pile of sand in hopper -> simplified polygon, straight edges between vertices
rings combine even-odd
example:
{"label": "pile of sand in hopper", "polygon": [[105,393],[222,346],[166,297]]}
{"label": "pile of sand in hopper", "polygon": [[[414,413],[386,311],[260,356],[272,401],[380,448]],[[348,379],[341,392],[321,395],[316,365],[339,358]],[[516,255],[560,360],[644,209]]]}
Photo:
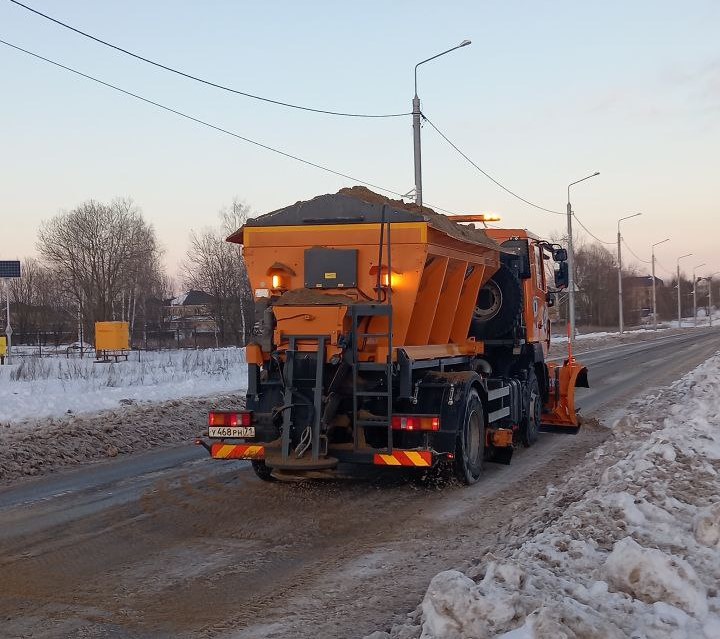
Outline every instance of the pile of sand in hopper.
{"label": "pile of sand in hopper", "polygon": [[[439,213],[427,207],[392,199],[374,192],[363,186],[344,187],[335,194],[325,194],[306,201],[299,201],[286,207],[247,220],[246,227],[320,223],[327,223],[334,214],[343,219],[358,218],[379,221],[382,206],[386,205],[385,213],[391,222],[425,221],[432,227],[460,240],[474,243],[502,252],[512,252],[502,248],[482,230],[476,228],[472,225],[462,224],[454,222],[451,217]],[[242,243],[242,229],[228,237],[228,241]]]}
{"label": "pile of sand in hopper", "polygon": [[402,200],[394,200],[382,195],[378,194],[363,186],[355,186],[339,189],[338,194],[346,195],[365,202],[377,204],[387,204],[393,209],[414,213],[422,217],[433,227],[446,233],[451,236],[464,240],[500,249],[499,245],[483,231],[471,225],[455,223],[451,217],[437,212],[425,206],[420,206],[414,203],[407,203]]}

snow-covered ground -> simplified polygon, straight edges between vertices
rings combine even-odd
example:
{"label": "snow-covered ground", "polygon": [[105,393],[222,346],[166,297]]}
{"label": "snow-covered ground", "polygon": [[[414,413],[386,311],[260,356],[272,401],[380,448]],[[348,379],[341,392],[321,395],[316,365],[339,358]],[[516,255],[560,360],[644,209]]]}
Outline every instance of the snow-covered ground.
{"label": "snow-covered ground", "polygon": [[130,353],[129,360],[110,364],[94,363],[92,358],[42,357],[16,357],[12,365],[0,366],[0,423],[6,424],[47,417],[60,417],[69,413],[78,414],[113,409],[124,404],[139,402],[162,402],[182,398],[212,396],[244,389],[247,384],[247,373],[244,349],[237,348],[161,351],[137,351]]}
{"label": "snow-covered ground", "polygon": [[[681,328],[694,328],[709,327],[710,323],[709,319],[705,314],[704,309],[698,309],[698,316],[696,321],[691,317],[683,318],[679,327],[677,320],[673,321],[664,321],[658,323],[657,331],[650,326],[639,328],[634,327],[625,329],[623,335],[639,335]],[[575,341],[591,340],[603,338],[614,338],[621,337],[619,331],[599,331],[583,333],[582,329],[578,329]],[[551,338],[551,343],[566,343],[568,340],[567,336],[563,334],[553,334]],[[720,326],[720,310],[713,310],[713,326]]]}
{"label": "snow-covered ground", "polygon": [[551,486],[533,508],[536,525],[529,536],[508,534],[493,553],[475,559],[464,573],[451,569],[433,578],[422,603],[405,624],[398,624],[389,632],[373,632],[372,639],[393,638],[452,639],[471,638],[534,639],[557,638],[718,639],[720,629],[720,352],[669,388],[636,402],[614,429],[612,438],[594,451],[559,486]]}
{"label": "snow-covered ground", "polygon": [[[580,333],[579,331],[574,341],[593,340],[603,338],[621,337],[619,332],[597,331],[599,332]],[[661,327],[659,326],[657,332],[653,329],[636,329],[625,331],[623,335],[641,335],[651,333],[657,333],[661,331],[668,330],[670,327],[666,325]],[[550,338],[552,343],[567,343],[568,337],[564,335],[554,335]]]}

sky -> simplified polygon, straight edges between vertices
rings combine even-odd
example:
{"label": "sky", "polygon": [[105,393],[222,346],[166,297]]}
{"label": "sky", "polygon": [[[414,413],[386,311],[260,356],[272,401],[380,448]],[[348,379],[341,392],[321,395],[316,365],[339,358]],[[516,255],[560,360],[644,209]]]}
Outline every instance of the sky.
{"label": "sky", "polygon": [[[480,167],[525,199],[561,213],[565,211],[568,184],[598,170],[601,175],[573,187],[571,200],[578,219],[614,252],[618,218],[640,211],[642,216],[622,223],[623,237],[638,259],[624,250],[623,259],[647,273],[651,243],[671,238],[656,250],[659,277],[667,278],[679,255],[694,254],[681,262],[686,273],[704,262],[697,275],[720,271],[718,181],[720,130],[720,4],[716,0],[607,2],[545,1],[367,1],[362,3],[316,2],[147,1],[23,0],[26,4],[103,39],[183,71],[251,93],[320,109],[372,113],[406,112],[411,109],[414,64],[470,38],[473,44],[421,66],[417,78],[423,113]],[[1,260],[33,256],[40,223],[85,201],[132,197],[157,232],[170,273],[175,273],[188,245],[189,232],[218,224],[218,211],[237,198],[259,214],[353,184],[352,180],[335,176],[202,126],[0,45],[0,184]],[[414,186],[411,117],[379,119],[343,118],[288,109],[224,92],[158,69],[68,31],[6,0],[0,0],[0,38],[143,96],[285,152],[403,194]],[[494,212],[503,216],[502,226],[527,228],[540,235],[558,237],[566,231],[565,217],[531,208],[490,182],[425,124],[422,131],[424,202],[458,213]]]}

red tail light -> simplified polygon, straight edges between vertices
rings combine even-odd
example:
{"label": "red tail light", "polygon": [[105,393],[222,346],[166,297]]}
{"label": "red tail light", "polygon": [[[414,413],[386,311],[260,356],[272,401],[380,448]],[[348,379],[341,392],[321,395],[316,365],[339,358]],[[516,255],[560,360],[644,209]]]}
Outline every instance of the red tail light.
{"label": "red tail light", "polygon": [[253,421],[252,417],[253,415],[252,411],[242,411],[238,412],[222,411],[214,411],[209,413],[209,418],[208,420],[209,426],[222,426],[226,427],[241,426],[251,426]]}
{"label": "red tail light", "polygon": [[391,421],[392,429],[397,430],[418,431],[422,430],[429,431],[438,431],[440,428],[440,420],[439,416],[430,416],[410,415],[406,416],[400,415],[393,415]]}

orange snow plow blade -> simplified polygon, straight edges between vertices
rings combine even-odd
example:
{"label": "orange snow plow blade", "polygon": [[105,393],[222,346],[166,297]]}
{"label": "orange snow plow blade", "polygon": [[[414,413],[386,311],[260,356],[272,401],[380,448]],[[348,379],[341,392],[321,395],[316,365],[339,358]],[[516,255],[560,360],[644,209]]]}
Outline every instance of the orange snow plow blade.
{"label": "orange snow plow blade", "polygon": [[581,421],[575,407],[575,387],[589,387],[586,367],[578,363],[574,358],[570,358],[561,365],[554,363],[548,363],[549,385],[548,399],[544,407],[541,421],[542,425],[563,428],[576,429],[580,426]]}

